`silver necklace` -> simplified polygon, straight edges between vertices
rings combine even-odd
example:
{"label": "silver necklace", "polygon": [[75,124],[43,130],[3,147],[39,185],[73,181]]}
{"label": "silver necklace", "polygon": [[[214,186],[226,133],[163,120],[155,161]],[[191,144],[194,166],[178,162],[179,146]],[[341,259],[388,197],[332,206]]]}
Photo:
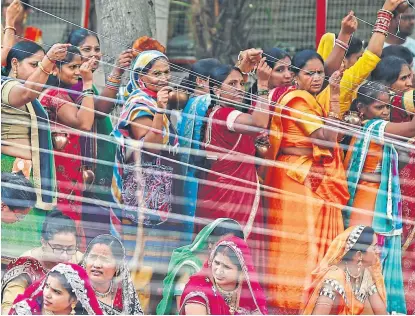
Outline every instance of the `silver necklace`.
{"label": "silver necklace", "polygon": [[101,298],[106,298],[112,291],[113,285],[113,281],[111,281],[110,284],[110,286],[107,292],[104,293],[100,292],[93,287],[94,290],[96,295],[97,296]]}

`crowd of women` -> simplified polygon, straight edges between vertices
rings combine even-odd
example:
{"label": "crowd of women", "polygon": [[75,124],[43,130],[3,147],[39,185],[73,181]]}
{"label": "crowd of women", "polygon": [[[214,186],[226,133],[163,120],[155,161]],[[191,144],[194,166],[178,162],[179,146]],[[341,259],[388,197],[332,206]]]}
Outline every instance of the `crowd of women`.
{"label": "crowd of women", "polygon": [[[367,47],[354,35],[359,25],[353,10],[342,20],[339,34],[324,34],[317,51],[305,49],[292,57],[281,49],[248,49],[240,53],[234,65],[223,64],[213,57],[197,61],[182,80],[171,72],[180,68],[170,63],[163,46],[150,37],[141,37],[119,55],[115,65],[103,62],[98,34],[81,27],[71,32],[66,42],[47,46],[48,50],[21,34],[19,19],[24,11],[21,0],[8,1],[2,43],[1,133],[2,211],[2,262],[9,260],[2,277],[2,314],[110,314],[215,314],[415,314],[415,146],[413,55],[406,47],[390,45],[383,50],[392,18],[413,9],[408,0],[386,0],[378,14]],[[102,63],[113,68],[101,90],[94,82],[94,73]]]}

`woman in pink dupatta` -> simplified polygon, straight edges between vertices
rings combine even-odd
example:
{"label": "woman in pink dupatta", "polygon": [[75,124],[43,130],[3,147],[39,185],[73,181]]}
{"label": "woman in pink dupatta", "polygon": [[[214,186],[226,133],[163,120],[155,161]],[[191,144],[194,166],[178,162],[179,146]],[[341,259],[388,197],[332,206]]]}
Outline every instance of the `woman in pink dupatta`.
{"label": "woman in pink dupatta", "polygon": [[8,315],[40,315],[44,314],[48,315],[52,314],[71,315],[104,315],[101,309],[85,270],[76,264],[66,263],[60,263],[51,269],[49,273],[40,280],[33,284],[22,294],[17,297],[11,310]]}
{"label": "woman in pink dupatta", "polygon": [[245,96],[243,75],[238,68],[230,66],[219,66],[213,71],[210,82],[212,93],[212,98],[211,111],[207,110],[209,115],[205,135],[207,161],[210,162],[210,170],[200,187],[196,212],[198,223],[206,224],[220,217],[230,218],[239,222],[243,228],[245,237],[254,255],[256,267],[260,276],[264,266],[265,237],[263,233],[264,225],[264,217],[260,194],[260,185],[255,164],[255,140],[259,133],[267,127],[269,117],[268,96],[268,81],[272,70],[262,58],[258,65],[257,71],[258,77],[258,94],[263,101],[257,103],[251,114],[242,112],[241,106]]}
{"label": "woman in pink dupatta", "polygon": [[[184,315],[193,313],[192,309],[197,308],[197,313],[202,313],[203,307],[207,315],[247,315],[251,314],[268,315],[266,303],[265,294],[258,280],[249,248],[245,241],[235,236],[228,236],[219,241],[213,249],[208,260],[200,272],[192,276],[186,286],[182,296],[180,314]],[[221,265],[227,262],[231,262],[238,267],[238,273],[234,279],[235,289],[230,291],[226,291],[222,289],[220,283],[224,287],[223,279],[231,279],[228,274],[233,273],[226,267],[221,271]],[[227,273],[228,275],[222,276]]]}

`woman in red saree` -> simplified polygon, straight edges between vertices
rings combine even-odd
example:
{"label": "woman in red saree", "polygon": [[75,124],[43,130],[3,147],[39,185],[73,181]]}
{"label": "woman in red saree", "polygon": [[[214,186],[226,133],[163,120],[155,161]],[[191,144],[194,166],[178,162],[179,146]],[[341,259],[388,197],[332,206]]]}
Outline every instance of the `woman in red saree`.
{"label": "woman in red saree", "polygon": [[[401,183],[402,207],[403,228],[402,241],[402,266],[404,281],[405,295],[407,308],[407,312],[410,316],[415,313],[415,198],[415,150],[410,151],[405,162],[402,158],[406,156],[401,152],[401,163],[407,163],[400,171],[399,175]],[[411,113],[415,113],[414,100],[414,90],[410,90],[402,95],[397,95],[392,98],[391,122],[409,122],[412,116]],[[415,139],[408,141],[413,144]]]}
{"label": "woman in red saree", "polygon": [[[401,182],[402,210],[403,231],[402,238],[402,265],[407,313],[411,315],[415,313],[415,214],[415,149],[408,152],[399,150],[400,169],[399,176]],[[412,86],[412,77],[410,65],[403,59],[394,56],[384,57],[378,65],[373,74],[374,79],[384,82],[389,87],[393,94],[391,101],[392,106],[390,116],[390,122],[397,123],[409,122],[413,119],[411,113],[415,113],[414,100],[414,92]],[[408,142],[413,143],[413,138]]]}
{"label": "woman in red saree", "polygon": [[[266,303],[265,294],[258,280],[253,261],[248,245],[245,241],[237,237],[231,236],[224,238],[216,244],[210,255],[209,259],[204,265],[201,271],[191,277],[184,290],[182,297],[180,313],[182,315],[198,314],[211,315],[250,315],[257,314],[264,315],[268,314]],[[224,289],[229,286],[233,288],[232,290]]]}
{"label": "woman in red saree", "polygon": [[[66,59],[61,62],[57,62],[57,75],[49,84],[56,87],[51,87],[44,90],[39,98],[40,102],[47,111],[50,119],[52,132],[52,139],[54,148],[58,197],[57,205],[60,210],[76,222],[78,230],[78,236],[82,237],[81,248],[83,251],[86,247],[83,229],[80,224],[82,208],[82,199],[84,187],[82,164],[81,144],[80,139],[81,135],[80,131],[90,131],[94,121],[94,105],[92,85],[92,72],[93,66],[96,61],[92,58],[83,64],[79,50],[73,46],[69,46]],[[83,78],[83,93],[80,106],[77,106],[69,95],[67,88],[77,83],[80,76]]]}
{"label": "woman in red saree", "polygon": [[250,115],[239,110],[245,96],[243,75],[239,69],[231,66],[219,66],[212,73],[210,83],[216,102],[212,102],[206,129],[205,136],[207,159],[210,163],[210,172],[207,173],[206,180],[202,182],[199,192],[196,213],[198,224],[202,227],[217,218],[224,217],[233,219],[240,223],[243,228],[245,237],[256,260],[256,266],[259,271],[263,271],[264,263],[265,236],[263,235],[264,218],[260,194],[260,186],[254,161],[255,155],[255,139],[259,132],[267,127],[269,118],[267,97],[268,93],[268,80],[272,70],[262,57],[257,69],[258,79],[258,95],[262,96],[263,101],[257,103],[256,109]]}
{"label": "woman in red saree", "polygon": [[302,305],[302,293],[312,271],[325,254],[331,242],[339,233],[343,232],[342,207],[347,203],[349,196],[345,179],[345,174],[337,141],[338,131],[328,128],[340,113],[338,82],[342,78],[338,72],[333,74],[330,87],[325,90],[324,96],[331,96],[325,100],[320,93],[324,79],[324,67],[322,59],[316,52],[308,50],[296,54],[292,61],[298,88],[284,88],[282,93],[277,89],[273,95],[283,107],[277,107],[271,122],[270,140],[271,146],[266,156],[274,163],[268,170],[264,183],[268,187],[283,191],[281,193],[267,192],[266,201],[268,209],[267,223],[270,233],[269,251],[267,255],[267,286],[270,305],[274,308],[273,313],[280,314],[292,313],[297,314]]}
{"label": "woman in red saree", "polygon": [[102,311],[99,305],[92,286],[84,269],[76,264],[66,263],[60,263],[50,270],[48,274],[40,280],[33,284],[26,290],[24,294],[18,296],[14,303],[9,315],[48,315],[52,314],[63,315],[103,315]]}

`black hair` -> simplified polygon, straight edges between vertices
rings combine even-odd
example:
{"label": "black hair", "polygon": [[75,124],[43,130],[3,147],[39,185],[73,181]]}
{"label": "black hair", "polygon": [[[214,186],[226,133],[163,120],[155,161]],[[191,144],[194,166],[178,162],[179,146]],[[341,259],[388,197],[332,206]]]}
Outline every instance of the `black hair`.
{"label": "black hair", "polygon": [[64,215],[60,210],[56,209],[48,213],[43,224],[41,237],[46,241],[53,239],[54,235],[61,233],[71,233],[75,235],[77,243],[77,245],[79,241],[75,222],[69,217]]}
{"label": "black hair", "polygon": [[347,58],[354,54],[359,53],[363,50],[363,41],[360,39],[356,37],[353,37],[350,42],[349,44],[349,48],[346,53],[345,57]]}
{"label": "black hair", "polygon": [[21,171],[16,173],[1,172],[1,200],[4,204],[8,206],[11,211],[22,209],[32,208],[35,204],[37,199],[36,194],[34,188],[32,184],[24,175]]}
{"label": "black hair", "polygon": [[210,106],[211,109],[215,104],[216,106],[217,99],[213,91],[213,87],[220,87],[233,70],[237,71],[242,75],[243,75],[241,71],[238,67],[230,65],[219,65],[212,71],[209,83],[210,91],[212,98],[212,102]]}
{"label": "black hair", "polygon": [[181,85],[187,88],[190,93],[193,93],[196,88],[196,81],[197,77],[201,77],[205,80],[210,77],[213,70],[221,64],[219,60],[215,58],[205,58],[207,59],[202,59],[193,64],[191,68],[188,76],[182,80]]}
{"label": "black hair", "polygon": [[389,94],[389,88],[385,84],[378,82],[367,82],[360,87],[357,92],[357,97],[353,101],[349,110],[358,112],[358,103],[364,106],[368,106],[376,101],[381,93]]}
{"label": "black hair", "polygon": [[240,262],[234,250],[224,245],[219,245],[221,246],[217,247],[215,254],[215,256],[219,253],[220,253],[229,258],[232,263],[237,266],[238,270],[238,271],[242,271],[241,263]]}
{"label": "black hair", "polygon": [[223,222],[222,222],[215,227],[209,237],[209,242],[213,243],[213,244],[217,242],[218,240],[226,235],[232,235],[239,238],[244,239],[244,235],[243,230],[239,223],[233,220],[227,220]]}
{"label": "black hair", "polygon": [[300,71],[307,63],[309,61],[315,59],[317,59],[321,61],[324,66],[324,60],[316,51],[308,49],[299,52],[295,54],[292,60],[292,70],[297,76]]}
{"label": "black hair", "polygon": [[99,44],[100,44],[100,42],[98,36],[94,33],[88,30],[79,28],[74,30],[69,34],[67,41],[67,43],[70,43],[71,45],[79,47],[79,46],[83,45],[87,37],[88,37],[92,36],[96,38]]}
{"label": "black hair", "polygon": [[[62,69],[62,66],[66,64],[71,63],[74,59],[77,56],[81,57],[81,54],[79,50],[76,46],[69,46],[67,49],[67,53],[64,59],[56,62],[56,64],[57,68]],[[57,76],[51,75],[50,75],[47,81],[46,85],[49,86],[65,86],[65,84],[61,82],[60,81]]]}
{"label": "black hair", "polygon": [[363,230],[358,239],[351,249],[344,255],[343,260],[344,262],[352,261],[357,252],[361,251],[359,252],[365,253],[372,243],[373,241],[373,237],[375,233],[372,227],[366,226]]}
{"label": "black hair", "polygon": [[291,60],[291,58],[289,54],[285,51],[276,47],[270,49],[264,50],[263,55],[266,59],[266,62],[269,67],[273,69],[274,68],[276,63],[281,60],[287,57]]}
{"label": "black hair", "polygon": [[410,50],[408,48],[401,45],[390,45],[383,49],[381,57],[382,59],[387,57],[389,56],[393,56],[398,57],[406,61],[409,65],[413,63],[414,56]]}
{"label": "black hair", "polygon": [[123,262],[125,254],[123,245],[121,244],[119,240],[110,235],[100,235],[96,237],[89,243],[87,253],[84,254],[84,256],[85,260],[88,256],[90,252],[95,245],[100,244],[107,245],[111,250],[112,254],[115,259],[117,263],[117,271]]}
{"label": "black hair", "polygon": [[410,65],[403,59],[399,57],[393,56],[387,56],[381,60],[373,71],[371,76],[371,80],[381,82],[389,86],[398,80],[400,72],[405,65],[410,69]]}
{"label": "black hair", "polygon": [[24,41],[19,42],[14,45],[9,52],[7,56],[5,71],[8,75],[12,68],[12,59],[15,58],[20,62],[25,59],[30,57],[41,51],[41,52],[45,53],[44,49],[39,45],[32,41],[28,41],[24,40]]}
{"label": "black hair", "polygon": [[62,287],[68,292],[70,296],[73,300],[77,301],[77,303],[75,307],[75,315],[85,315],[85,311],[80,300],[78,300],[73,288],[66,278],[65,275],[57,271],[51,271],[48,275],[49,278],[51,276],[58,279],[61,284]]}

